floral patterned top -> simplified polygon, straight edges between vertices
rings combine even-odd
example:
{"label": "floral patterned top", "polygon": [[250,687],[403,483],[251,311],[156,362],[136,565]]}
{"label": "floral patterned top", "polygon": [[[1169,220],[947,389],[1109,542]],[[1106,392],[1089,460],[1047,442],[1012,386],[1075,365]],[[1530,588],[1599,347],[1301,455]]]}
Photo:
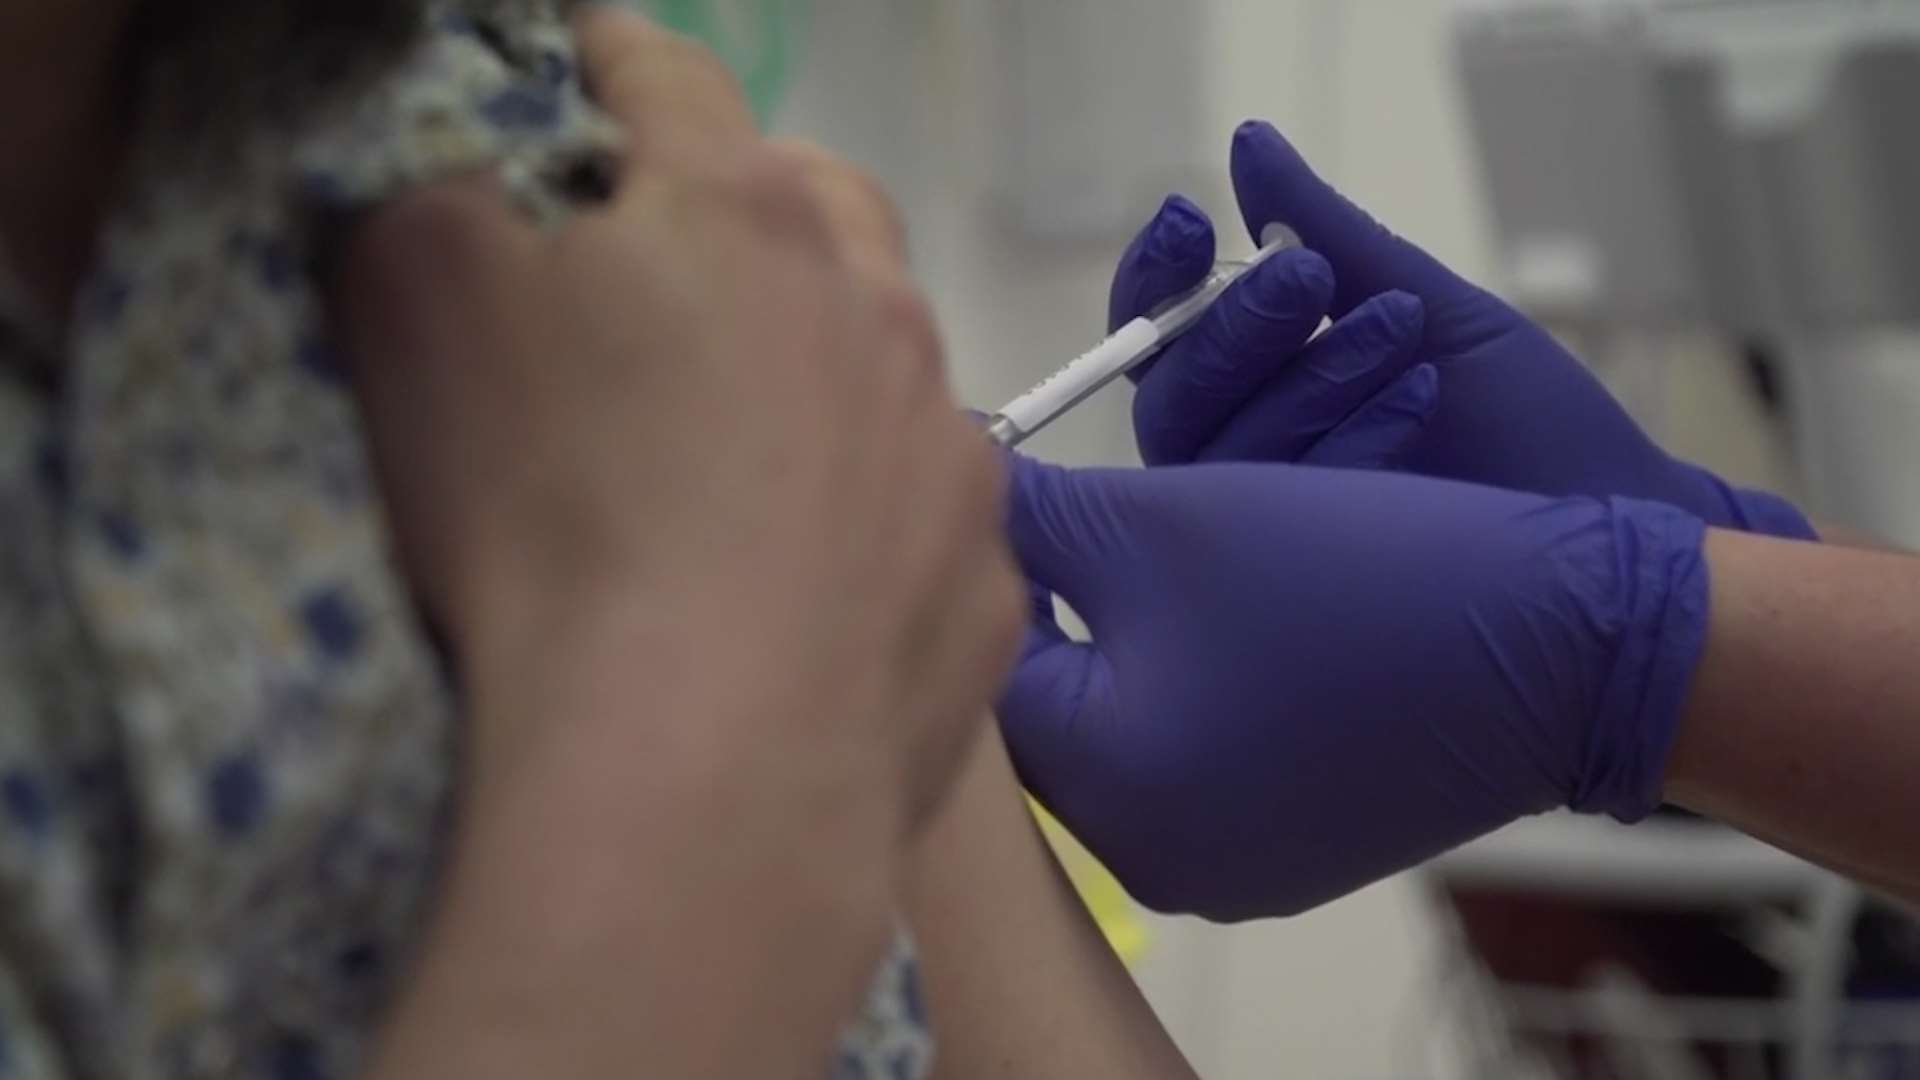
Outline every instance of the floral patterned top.
{"label": "floral patterned top", "polygon": [[[355,407],[341,376],[311,268],[331,217],[438,174],[497,164],[514,195],[543,218],[562,214],[581,171],[607,164],[618,134],[584,99],[564,24],[535,1],[468,0],[444,9],[401,65],[293,130],[254,132],[223,160],[218,178],[147,172],[108,224],[99,261],[66,325],[38,319],[0,279],[0,840],[0,1078],[250,1076],[303,1080],[353,1076],[420,928],[448,811],[457,722],[437,661],[394,570]],[[923,1076],[931,1053],[904,941],[881,972],[867,1009],[842,1040],[835,1076]]]}

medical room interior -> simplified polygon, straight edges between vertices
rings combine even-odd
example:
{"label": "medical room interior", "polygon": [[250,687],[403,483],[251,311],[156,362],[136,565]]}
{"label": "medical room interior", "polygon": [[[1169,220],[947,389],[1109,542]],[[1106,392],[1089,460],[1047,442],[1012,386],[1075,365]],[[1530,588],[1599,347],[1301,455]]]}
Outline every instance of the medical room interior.
{"label": "medical room interior", "polygon": [[[1219,221],[1237,221],[1226,169],[1228,138],[1242,119],[1271,119],[1332,182],[1395,229],[1552,327],[1667,447],[1742,484],[1783,492],[1820,515],[1911,548],[1920,538],[1920,272],[1897,253],[1920,250],[1920,216],[1902,208],[1920,187],[1920,2],[1891,0],[740,0],[652,7],[713,42],[742,76],[774,131],[815,140],[870,170],[904,209],[915,270],[936,308],[958,397],[988,412],[1099,339],[1114,260],[1168,191],[1186,192]],[[1846,881],[1726,829],[1676,813],[1632,829],[1566,815],[1532,819],[1402,876],[1298,917],[1228,927],[1144,913],[1055,831],[1082,892],[1200,1075],[1227,1080],[1274,1076],[1386,1080],[1422,1077],[1876,1080],[1920,1076],[1920,923]],[[1116,385],[1023,447],[1042,458],[1075,464],[1135,462],[1125,390]],[[1253,248],[1223,229],[1223,254]]]}

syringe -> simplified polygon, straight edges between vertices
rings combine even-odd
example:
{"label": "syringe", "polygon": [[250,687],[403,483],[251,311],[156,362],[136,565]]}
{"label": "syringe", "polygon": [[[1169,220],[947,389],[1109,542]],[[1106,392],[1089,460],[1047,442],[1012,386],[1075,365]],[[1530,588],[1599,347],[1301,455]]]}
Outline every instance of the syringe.
{"label": "syringe", "polygon": [[1136,318],[990,416],[987,429],[990,440],[1003,447],[1016,446],[1120,376],[1142,364],[1195,324],[1232,284],[1278,251],[1301,245],[1298,237],[1287,226],[1276,223],[1263,229],[1261,249],[1247,259],[1217,261],[1211,274],[1198,286],[1172,298],[1147,314]]}

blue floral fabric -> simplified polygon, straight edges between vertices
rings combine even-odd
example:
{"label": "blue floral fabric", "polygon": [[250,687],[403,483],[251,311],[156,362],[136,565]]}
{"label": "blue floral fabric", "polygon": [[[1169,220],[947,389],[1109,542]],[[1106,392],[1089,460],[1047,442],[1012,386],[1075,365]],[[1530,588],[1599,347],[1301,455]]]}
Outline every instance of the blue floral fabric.
{"label": "blue floral fabric", "polygon": [[[443,12],[402,65],[295,130],[257,132],[221,161],[219,171],[148,169],[108,226],[99,261],[70,320],[55,331],[0,303],[0,1078],[241,1076],[312,1080],[353,1075],[420,933],[448,813],[457,724],[442,674],[394,568],[359,423],[311,270],[334,212],[367,205],[419,181],[478,167],[497,167],[518,199],[543,219],[565,214],[571,181],[617,152],[617,133],[584,99],[565,27],[535,3],[472,2],[470,11]],[[923,1076],[931,1053],[904,939],[881,972],[867,1010],[842,1040],[835,1076]]]}

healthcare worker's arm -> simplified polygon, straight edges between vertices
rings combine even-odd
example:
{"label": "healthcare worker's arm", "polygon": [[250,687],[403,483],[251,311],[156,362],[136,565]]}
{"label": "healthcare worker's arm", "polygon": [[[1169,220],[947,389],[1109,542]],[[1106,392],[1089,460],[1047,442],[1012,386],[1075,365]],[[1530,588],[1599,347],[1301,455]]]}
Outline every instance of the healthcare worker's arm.
{"label": "healthcare worker's arm", "polygon": [[923,981],[938,1040],[935,1075],[960,1080],[1110,1080],[1171,1080],[1194,1075],[1078,898],[1044,842],[1017,782],[997,731],[986,730],[974,747],[946,807],[922,840],[908,885],[909,915],[920,950]]}
{"label": "healthcare worker's arm", "polygon": [[1525,816],[1565,806],[1635,821],[1660,804],[1665,764],[1705,638],[1708,578],[1699,519],[1656,502],[1550,498],[1389,472],[1241,464],[1073,471],[1017,459],[1010,533],[1029,576],[1067,601],[1092,630],[1090,644],[1067,639],[1042,605],[999,715],[1021,779],[1140,899],[1151,907],[1229,920],[1299,912]]}
{"label": "healthcare worker's arm", "polygon": [[1712,572],[1712,617],[1704,655],[1668,771],[1666,790],[1671,799],[1920,904],[1920,645],[1920,559],[1715,532],[1706,545]]}
{"label": "healthcare worker's arm", "polygon": [[1012,535],[1029,574],[1086,618],[1092,643],[1069,641],[1040,604],[1024,658],[1001,704],[1002,724],[1022,778],[1140,899],[1154,907],[1231,920],[1295,912],[1350,891],[1527,815],[1566,807],[1632,822],[1674,799],[1920,901],[1920,664],[1920,560],[1708,530],[1697,517],[1660,502],[1551,497],[1380,471],[1238,464],[1110,470],[1063,470],[1017,459]]}

